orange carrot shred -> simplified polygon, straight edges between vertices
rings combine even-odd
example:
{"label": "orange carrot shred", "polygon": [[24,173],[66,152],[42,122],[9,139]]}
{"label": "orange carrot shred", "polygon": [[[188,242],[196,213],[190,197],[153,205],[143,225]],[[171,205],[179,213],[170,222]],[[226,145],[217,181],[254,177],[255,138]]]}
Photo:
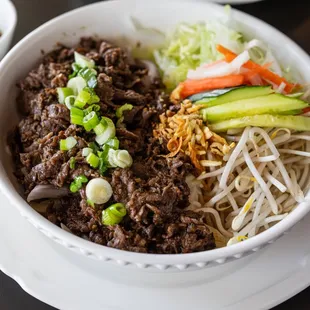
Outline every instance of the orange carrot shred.
{"label": "orange carrot shred", "polygon": [[[284,78],[276,74],[269,70],[264,66],[261,66],[252,61],[248,61],[242,66],[245,68],[256,71],[262,78],[268,80],[273,83],[279,86],[280,86],[282,82],[286,84],[285,90],[287,93],[291,93],[295,86]],[[224,55],[227,62],[230,62],[234,60],[237,56],[235,53],[226,48],[221,45],[217,45],[217,49],[220,53]]]}
{"label": "orange carrot shred", "polygon": [[243,75],[239,74],[240,75],[231,75],[220,77],[212,78],[208,78],[196,80],[189,80],[189,79],[181,83],[180,84],[180,95],[183,99],[188,97],[192,95],[203,91],[221,88],[239,86],[243,84],[245,79]]}

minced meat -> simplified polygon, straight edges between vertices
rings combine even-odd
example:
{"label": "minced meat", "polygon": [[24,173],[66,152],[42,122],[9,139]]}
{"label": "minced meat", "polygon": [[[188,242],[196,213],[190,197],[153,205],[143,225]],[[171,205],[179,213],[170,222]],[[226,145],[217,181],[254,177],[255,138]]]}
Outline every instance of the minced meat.
{"label": "minced meat", "polygon": [[[40,64],[27,75],[18,85],[20,90],[17,102],[22,118],[9,140],[16,163],[16,177],[23,186],[26,196],[35,186],[49,184],[55,187],[68,187],[75,177],[82,174],[89,179],[101,176],[99,172],[89,166],[82,155],[82,149],[95,140],[95,136],[78,126],[70,124],[70,113],[66,106],[58,103],[56,87],[65,87],[72,71],[71,66],[74,61],[74,50],[94,60],[98,71],[96,93],[99,97],[100,113],[116,122],[115,112],[117,108],[127,103],[133,105],[132,109],[124,112],[122,126],[118,127],[116,134],[120,142],[120,147],[127,150],[133,158],[133,165],[126,169],[109,169],[104,176],[110,183],[113,189],[113,196],[108,203],[121,202],[126,206],[127,214],[120,224],[113,226],[102,226],[100,213],[109,205],[96,205],[94,209],[87,202],[84,186],[78,193],[71,193],[64,197],[50,200],[45,215],[51,222],[67,229],[78,236],[99,244],[134,252],[172,254],[202,251],[215,248],[214,238],[205,223],[203,215],[185,210],[189,203],[189,189],[184,177],[194,169],[189,160],[181,154],[174,158],[166,158],[167,149],[152,138],[153,124],[158,121],[158,116],[166,109],[179,109],[169,103],[169,97],[164,93],[161,81],[157,79],[147,83],[148,69],[140,62],[131,60],[123,49],[109,42],[88,37],[81,39],[79,44],[73,49],[62,45],[44,56]],[[73,135],[77,141],[76,146],[67,152],[59,150],[59,141]]]}

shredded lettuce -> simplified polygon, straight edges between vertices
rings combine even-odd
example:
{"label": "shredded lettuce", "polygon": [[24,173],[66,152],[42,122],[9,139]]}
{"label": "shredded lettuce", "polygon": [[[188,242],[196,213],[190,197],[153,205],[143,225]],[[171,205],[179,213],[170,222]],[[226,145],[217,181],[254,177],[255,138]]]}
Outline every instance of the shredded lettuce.
{"label": "shredded lettuce", "polygon": [[279,75],[294,83],[293,77],[296,77],[296,72],[292,72],[291,68],[284,68],[278,61],[269,45],[264,42],[257,39],[248,38],[239,31],[241,29],[232,16],[231,6],[227,5],[225,7],[226,13],[223,18],[195,23],[188,23],[184,22],[180,23],[169,32],[165,33],[153,28],[144,27],[142,23],[135,18],[131,16],[131,23],[137,34],[141,34],[140,42],[152,40],[152,46],[146,43],[137,47],[132,49],[132,57],[145,58],[155,61],[160,71],[163,81],[166,86],[168,91],[172,91],[178,84],[186,79],[189,70],[193,70],[205,64],[208,64],[218,60],[223,59],[223,55],[218,52],[216,46],[220,44],[238,55],[248,49],[251,60],[261,65],[269,65],[269,69]]}
{"label": "shredded lettuce", "polygon": [[180,82],[186,79],[187,73],[189,69],[194,69],[203,64],[207,64],[222,58],[222,56],[216,49],[217,44],[223,45],[238,54],[242,52],[244,48],[243,38],[242,34],[234,30],[219,22],[211,21],[207,23],[198,23],[194,24],[182,23],[178,24],[171,32],[167,34],[164,46],[154,51],[154,56],[156,63],[161,70],[163,78],[163,81],[168,89],[173,89]]}

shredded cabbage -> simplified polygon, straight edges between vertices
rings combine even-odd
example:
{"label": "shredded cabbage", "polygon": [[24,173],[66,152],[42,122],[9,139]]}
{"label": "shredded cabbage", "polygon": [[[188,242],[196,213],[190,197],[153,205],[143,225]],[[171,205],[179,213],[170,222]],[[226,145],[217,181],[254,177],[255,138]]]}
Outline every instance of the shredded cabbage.
{"label": "shredded cabbage", "polygon": [[[231,7],[226,4],[225,9],[227,14],[221,18],[195,23],[190,23],[182,22],[175,26],[170,32],[164,33],[156,29],[144,27],[140,21],[133,17],[130,18],[131,23],[144,46],[131,49],[134,57],[148,58],[156,63],[160,70],[163,81],[166,86],[168,91],[172,91],[178,84],[186,79],[189,71],[218,60],[223,59],[223,55],[217,51],[216,46],[219,44],[238,54],[248,50],[251,60],[261,65],[269,65],[269,69],[277,74],[294,83],[293,77],[298,74],[289,67],[282,67],[276,58],[271,48],[267,43],[260,40],[246,37],[240,30],[240,28],[232,16]],[[148,46],[148,40],[152,40],[152,47]]]}
{"label": "shredded cabbage", "polygon": [[243,37],[239,32],[229,28],[223,23],[216,21],[211,21],[207,23],[197,23],[195,24],[181,23],[176,26],[173,31],[167,34],[164,46],[154,51],[154,58],[163,75],[163,80],[168,89],[173,89],[180,82],[186,79],[188,70],[196,68],[203,64],[207,64],[222,58],[222,56],[216,49],[216,45],[220,44],[239,54],[244,50]]}
{"label": "shredded cabbage", "polygon": [[242,33],[234,29],[230,24],[231,20],[228,15],[227,21],[221,20],[213,20],[193,24],[185,23],[180,23],[170,32],[166,34],[165,43],[153,53],[156,64],[160,68],[164,84],[170,90],[174,89],[178,84],[187,78],[187,74],[190,70],[194,70],[203,65],[222,59],[224,58],[216,49],[217,44],[224,46],[235,53],[239,54],[245,51],[249,51],[250,59],[261,65],[271,64],[269,69],[279,75],[291,80],[293,75],[288,70],[281,67],[268,44],[256,39],[249,41],[246,40]]}

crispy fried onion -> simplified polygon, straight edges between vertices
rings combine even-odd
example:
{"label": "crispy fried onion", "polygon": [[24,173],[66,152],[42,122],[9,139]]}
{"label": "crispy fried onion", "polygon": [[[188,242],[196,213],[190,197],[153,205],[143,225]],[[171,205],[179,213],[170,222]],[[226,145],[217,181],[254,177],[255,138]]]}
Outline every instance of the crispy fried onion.
{"label": "crispy fried onion", "polygon": [[190,157],[194,166],[201,171],[205,171],[206,167],[217,167],[222,165],[223,157],[224,155],[228,154],[235,145],[234,143],[228,144],[224,138],[211,131],[204,123],[199,111],[205,105],[193,105],[189,100],[185,100],[177,113],[171,111],[167,111],[160,115],[160,122],[154,130],[153,135],[161,141],[167,141],[167,148],[170,152],[166,157],[174,157],[181,151]]}

